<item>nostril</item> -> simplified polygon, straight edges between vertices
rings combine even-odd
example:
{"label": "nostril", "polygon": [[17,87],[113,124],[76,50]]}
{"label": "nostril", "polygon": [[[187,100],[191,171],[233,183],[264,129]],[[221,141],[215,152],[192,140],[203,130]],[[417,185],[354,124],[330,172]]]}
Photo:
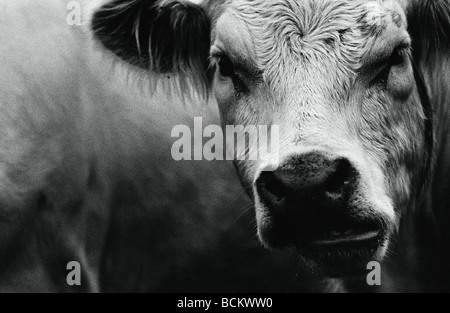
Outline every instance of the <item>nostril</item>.
{"label": "nostril", "polygon": [[278,178],[273,172],[264,172],[258,180],[258,188],[266,193],[269,193],[271,196],[276,198],[276,200],[282,200],[286,195],[286,186]]}
{"label": "nostril", "polygon": [[335,161],[335,169],[333,173],[328,177],[325,188],[326,192],[334,194],[340,194],[344,192],[352,183],[356,176],[355,171],[353,167],[350,162],[346,159],[339,159]]}

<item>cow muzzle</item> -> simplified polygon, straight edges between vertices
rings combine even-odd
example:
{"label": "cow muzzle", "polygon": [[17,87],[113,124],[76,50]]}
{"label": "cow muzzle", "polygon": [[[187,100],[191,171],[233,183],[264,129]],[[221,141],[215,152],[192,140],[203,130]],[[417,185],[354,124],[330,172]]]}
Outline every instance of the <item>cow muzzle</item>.
{"label": "cow muzzle", "polygon": [[315,152],[292,157],[287,160],[275,171],[261,172],[255,183],[255,189],[257,201],[257,210],[263,210],[258,215],[259,234],[264,244],[272,248],[283,248],[294,245],[306,259],[315,261],[323,265],[332,276],[351,275],[360,270],[364,270],[367,263],[375,258],[376,253],[385,242],[386,236],[386,228],[382,217],[373,210],[367,202],[362,201],[359,193],[360,175],[358,171],[347,158],[333,158],[320,153]]}

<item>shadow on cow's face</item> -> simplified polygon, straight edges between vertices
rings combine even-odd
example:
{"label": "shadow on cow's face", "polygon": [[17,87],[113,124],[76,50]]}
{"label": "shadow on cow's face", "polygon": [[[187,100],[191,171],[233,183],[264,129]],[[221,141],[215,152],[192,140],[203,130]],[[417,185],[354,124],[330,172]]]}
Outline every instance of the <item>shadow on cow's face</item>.
{"label": "shadow on cow's face", "polygon": [[383,259],[391,236],[398,226],[398,216],[408,205],[414,191],[412,183],[423,140],[424,114],[418,98],[410,56],[410,39],[406,29],[406,19],[400,7],[395,2],[339,1],[285,1],[275,3],[264,1],[236,1],[229,4],[215,24],[211,54],[217,68],[214,86],[224,125],[278,125],[280,129],[279,153],[274,171],[265,171],[266,162],[236,161],[241,180],[255,201],[259,237],[265,246],[273,248],[297,247],[307,267],[334,276],[357,274],[365,270],[369,261]]}
{"label": "shadow on cow's face", "polygon": [[[255,203],[259,237],[265,246],[273,248],[297,247],[306,269],[334,276],[353,275],[365,270],[367,262],[384,258],[403,211],[409,207],[418,190],[417,182],[423,169],[426,117],[421,103],[417,81],[418,74],[413,69],[410,53],[410,39],[403,10],[396,1],[292,0],[255,0],[207,1],[201,6],[186,2],[162,1],[113,0],[94,13],[91,27],[102,45],[129,63],[161,73],[176,72],[198,87],[212,87],[220,108],[223,125],[279,126],[280,131],[279,150],[259,157],[261,161],[240,161],[235,163],[242,181]],[[215,76],[212,82],[209,68],[215,68]]]}

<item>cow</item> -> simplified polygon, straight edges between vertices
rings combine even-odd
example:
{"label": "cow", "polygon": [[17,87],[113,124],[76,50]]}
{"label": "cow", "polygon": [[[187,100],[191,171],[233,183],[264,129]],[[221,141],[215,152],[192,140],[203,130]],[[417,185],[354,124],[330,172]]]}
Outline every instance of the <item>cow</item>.
{"label": "cow", "polygon": [[91,27],[97,40],[117,57],[133,66],[157,72],[180,75],[181,84],[193,83],[201,94],[213,94],[218,104],[223,125],[256,125],[279,126],[281,135],[277,158],[266,151],[259,161],[237,160],[235,165],[242,184],[255,205],[259,239],[266,247],[276,249],[294,247],[298,252],[302,271],[318,277],[354,277],[363,274],[370,261],[385,262],[385,274],[397,272],[398,282],[407,277],[403,284],[391,284],[412,289],[448,290],[449,249],[445,249],[449,234],[445,226],[448,220],[448,179],[447,132],[448,61],[450,14],[450,1],[406,1],[284,0],[268,1],[256,0],[202,1],[199,5],[181,1],[119,1],[109,1],[94,13]]}
{"label": "cow", "polygon": [[[40,3],[24,1],[0,1],[1,47],[0,87],[1,124],[0,291],[187,291],[196,280],[200,291],[223,290],[272,291],[315,288],[327,291],[365,289],[360,277],[369,261],[383,262],[384,291],[448,290],[450,256],[445,245],[450,236],[445,224],[448,219],[446,110],[450,12],[449,1],[393,0],[350,1],[340,0],[207,0],[198,2],[164,0],[80,0],[85,15],[82,27],[67,26],[67,1],[51,0]],[[191,116],[199,114],[221,125],[262,125],[281,127],[279,156],[265,155],[262,160],[234,162],[247,199],[223,162],[176,162],[170,159],[170,130],[174,125],[188,123]],[[250,232],[235,227],[244,208],[255,207],[258,237],[265,248],[291,250],[269,253],[259,249]],[[66,264],[71,261],[80,261],[85,282],[80,288],[66,285]],[[206,107],[191,106],[201,99],[209,102]],[[292,282],[297,270],[303,282]],[[217,101],[218,113],[210,105]]]}

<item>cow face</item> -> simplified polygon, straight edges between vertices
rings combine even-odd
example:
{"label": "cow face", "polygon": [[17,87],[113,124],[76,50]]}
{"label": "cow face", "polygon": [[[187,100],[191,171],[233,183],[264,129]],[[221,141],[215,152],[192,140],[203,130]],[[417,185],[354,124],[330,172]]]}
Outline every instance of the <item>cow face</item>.
{"label": "cow face", "polygon": [[305,268],[333,276],[352,275],[364,270],[369,261],[382,259],[386,253],[389,241],[399,224],[399,218],[419,190],[416,182],[423,168],[425,137],[425,113],[421,102],[418,84],[419,76],[412,66],[411,43],[404,11],[397,1],[289,0],[264,1],[260,0],[207,1],[201,5],[175,1],[123,1],[108,2],[94,14],[92,28],[103,45],[127,62],[162,73],[177,72],[200,88],[211,89],[217,100],[224,125],[276,125],[280,128],[279,151],[271,163],[271,155],[260,156],[266,161],[240,161],[235,163],[241,179],[255,203],[259,237],[266,247],[279,248],[294,246],[299,250]]}

